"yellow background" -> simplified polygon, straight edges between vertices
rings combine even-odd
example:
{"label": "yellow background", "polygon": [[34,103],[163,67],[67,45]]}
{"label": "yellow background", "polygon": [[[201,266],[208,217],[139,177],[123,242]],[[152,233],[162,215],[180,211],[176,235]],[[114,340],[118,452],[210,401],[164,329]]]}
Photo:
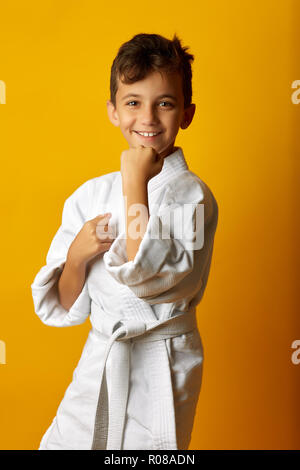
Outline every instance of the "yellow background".
{"label": "yellow background", "polygon": [[195,56],[193,67],[193,101],[197,107],[192,126],[179,132],[176,144],[182,146],[190,168],[211,187],[219,204],[219,220],[210,275],[206,291],[197,311],[198,324],[205,351],[204,374],[190,449],[300,449],[299,408],[300,365],[292,364],[292,342],[300,337],[300,331],[297,275],[299,263],[299,105],[291,103],[292,82],[300,78],[297,29],[300,10],[300,1],[280,0],[153,2],[146,5],[136,1],[121,2],[47,0],[1,2],[0,29],[0,79],[7,84],[6,104],[0,106],[1,200],[1,300],[0,338],[6,344],[7,364],[0,364],[1,389],[0,394],[0,449],[37,449],[44,433],[54,417],[78,361],[90,327],[90,322],[70,328],[53,328],[45,326],[34,313],[30,284],[43,264],[51,241],[60,224],[64,200],[87,179],[120,169],[120,153],[128,147],[120,131],[109,122],[105,104],[109,96],[110,67],[120,45],[138,33],[159,33],[171,39],[175,31]]}

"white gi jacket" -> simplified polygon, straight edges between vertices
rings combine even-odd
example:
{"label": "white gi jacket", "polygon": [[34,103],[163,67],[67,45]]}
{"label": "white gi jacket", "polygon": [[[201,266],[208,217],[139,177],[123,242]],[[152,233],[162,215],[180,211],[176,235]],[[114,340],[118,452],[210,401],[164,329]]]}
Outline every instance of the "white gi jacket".
{"label": "white gi jacket", "polygon": [[[161,172],[148,182],[149,219],[146,231],[133,262],[127,259],[125,232],[125,212],[121,173],[118,171],[90,179],[84,183],[65,201],[61,224],[51,243],[46,259],[46,263],[37,274],[31,286],[35,311],[43,323],[50,326],[63,327],[81,324],[89,317],[92,325],[80,359],[73,373],[72,381],[66,391],[52,422],[42,438],[39,450],[136,449],[153,450],[188,449],[202,380],[203,349],[194,314],[204,292],[209,274],[219,207],[210,189],[200,178],[189,170],[181,147],[174,147],[174,152],[165,158]],[[68,312],[60,305],[57,292],[57,282],[64,266],[69,246],[86,221],[106,212],[113,213],[108,226],[115,232],[115,239],[108,251],[97,256],[90,262],[85,283],[80,294]],[[189,218],[185,219],[185,229],[189,226],[204,239],[198,249],[191,249],[191,237],[176,237],[176,215],[181,213],[185,204],[192,208]],[[155,240],[152,235],[157,228],[165,228],[169,225],[169,238],[159,233]],[[197,207],[204,207],[204,216],[196,226]]]}

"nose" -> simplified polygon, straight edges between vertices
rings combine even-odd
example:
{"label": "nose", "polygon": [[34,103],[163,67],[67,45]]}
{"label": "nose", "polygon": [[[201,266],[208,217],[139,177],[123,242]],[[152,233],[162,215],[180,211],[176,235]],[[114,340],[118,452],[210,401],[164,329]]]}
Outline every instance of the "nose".
{"label": "nose", "polygon": [[141,116],[140,121],[142,125],[146,126],[157,125],[158,121],[155,109],[155,106],[147,105],[145,105],[141,111]]}

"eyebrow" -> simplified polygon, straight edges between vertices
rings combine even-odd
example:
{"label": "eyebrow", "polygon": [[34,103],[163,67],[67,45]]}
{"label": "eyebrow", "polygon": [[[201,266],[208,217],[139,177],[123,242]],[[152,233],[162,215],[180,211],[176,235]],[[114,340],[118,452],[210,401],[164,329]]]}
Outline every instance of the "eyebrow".
{"label": "eyebrow", "polygon": [[[177,98],[174,96],[170,94],[162,94],[157,97],[158,99],[165,98],[170,98],[177,102]],[[130,93],[126,95],[122,98],[122,101],[130,97],[141,97],[141,95],[137,94]]]}

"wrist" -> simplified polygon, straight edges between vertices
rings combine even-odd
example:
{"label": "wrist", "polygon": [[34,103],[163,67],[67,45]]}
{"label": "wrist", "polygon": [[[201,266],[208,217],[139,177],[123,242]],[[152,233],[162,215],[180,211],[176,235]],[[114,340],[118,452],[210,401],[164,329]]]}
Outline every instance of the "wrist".
{"label": "wrist", "polygon": [[136,187],[147,186],[149,180],[150,179],[145,176],[137,176],[139,177],[134,176],[130,175],[122,175],[122,180],[123,188],[132,187]]}
{"label": "wrist", "polygon": [[78,270],[85,270],[87,265],[87,262],[84,260],[78,257],[75,257],[71,255],[68,255],[67,258],[66,263],[70,268]]}
{"label": "wrist", "polygon": [[135,202],[146,199],[148,193],[147,182],[142,180],[139,180],[131,181],[128,180],[123,182],[122,188],[123,196],[125,196],[131,199],[136,199],[136,201]]}

